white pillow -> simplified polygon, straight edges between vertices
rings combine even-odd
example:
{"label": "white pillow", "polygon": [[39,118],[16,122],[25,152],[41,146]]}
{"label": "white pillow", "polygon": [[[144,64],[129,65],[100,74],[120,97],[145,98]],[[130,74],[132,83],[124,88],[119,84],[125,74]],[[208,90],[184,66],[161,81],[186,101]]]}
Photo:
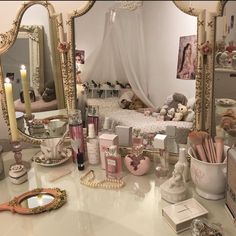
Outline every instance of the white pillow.
{"label": "white pillow", "polygon": [[193,98],[189,98],[187,103],[187,107],[192,108],[190,109],[195,110],[195,97],[191,97]]}

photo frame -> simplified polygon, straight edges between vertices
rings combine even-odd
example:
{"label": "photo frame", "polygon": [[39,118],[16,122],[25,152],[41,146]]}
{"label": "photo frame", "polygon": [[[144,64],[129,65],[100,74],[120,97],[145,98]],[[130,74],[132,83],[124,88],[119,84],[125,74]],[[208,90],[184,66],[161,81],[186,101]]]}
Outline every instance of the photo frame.
{"label": "photo frame", "polygon": [[178,62],[177,67],[177,76],[176,74],[177,79],[192,80],[196,79],[195,78],[196,72],[197,54],[196,49],[197,51],[197,35],[192,35],[188,36],[181,36],[179,42]]}

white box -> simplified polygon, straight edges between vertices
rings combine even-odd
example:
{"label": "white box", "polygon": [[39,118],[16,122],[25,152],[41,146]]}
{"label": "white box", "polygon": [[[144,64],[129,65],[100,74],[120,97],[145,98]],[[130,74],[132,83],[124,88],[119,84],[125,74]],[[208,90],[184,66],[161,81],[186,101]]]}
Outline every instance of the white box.
{"label": "white box", "polygon": [[116,126],[115,132],[118,136],[119,144],[120,146],[124,146],[127,147],[132,146],[132,127],[124,126]]}
{"label": "white box", "polygon": [[159,149],[163,149],[163,151],[166,147],[167,137],[167,135],[162,134],[158,134],[154,137],[153,146],[153,147]]}
{"label": "white box", "polygon": [[181,232],[190,228],[193,219],[200,217],[207,216],[208,212],[196,199],[192,198],[189,199],[175,204],[173,204],[163,208],[162,210],[162,214],[163,216],[174,231],[177,233]]}
{"label": "white box", "polygon": [[107,133],[100,135],[99,138],[99,143],[100,155],[101,165],[104,170],[105,168],[105,151],[112,145],[118,145],[118,136],[113,134],[105,134]]}

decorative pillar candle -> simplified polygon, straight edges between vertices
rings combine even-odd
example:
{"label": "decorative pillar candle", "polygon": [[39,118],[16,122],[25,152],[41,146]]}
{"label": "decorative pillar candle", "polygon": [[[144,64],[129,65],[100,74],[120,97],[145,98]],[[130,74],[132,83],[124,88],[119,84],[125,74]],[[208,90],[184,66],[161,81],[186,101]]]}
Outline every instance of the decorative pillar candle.
{"label": "decorative pillar candle", "polygon": [[14,141],[18,141],[18,131],[17,127],[16,116],[15,111],[13,98],[12,91],[12,85],[9,78],[6,78],[5,81],[4,85],[6,97],[7,106],[9,121],[11,133],[11,140]]}
{"label": "decorative pillar candle", "polygon": [[29,93],[29,84],[27,80],[26,71],[24,64],[23,66],[22,64],[20,72],[21,76],[22,85],[24,98],[25,108],[25,112],[28,118],[29,117],[31,116],[31,105]]}

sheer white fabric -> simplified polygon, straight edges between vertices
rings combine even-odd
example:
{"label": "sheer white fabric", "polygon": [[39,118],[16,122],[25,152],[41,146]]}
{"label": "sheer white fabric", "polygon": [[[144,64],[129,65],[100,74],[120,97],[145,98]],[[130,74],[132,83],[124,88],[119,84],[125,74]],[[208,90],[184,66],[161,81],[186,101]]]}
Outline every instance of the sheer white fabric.
{"label": "sheer white fabric", "polygon": [[152,103],[148,98],[148,82],[146,70],[146,58],[145,54],[143,30],[142,12],[142,8],[138,7],[137,9],[132,11],[118,8],[117,9],[113,9],[106,13],[105,27],[103,41],[99,48],[87,58],[82,75],[83,82],[93,80],[100,83],[106,82],[108,81],[114,83],[117,81],[122,82],[129,82],[135,94],[147,105],[153,107]]}

